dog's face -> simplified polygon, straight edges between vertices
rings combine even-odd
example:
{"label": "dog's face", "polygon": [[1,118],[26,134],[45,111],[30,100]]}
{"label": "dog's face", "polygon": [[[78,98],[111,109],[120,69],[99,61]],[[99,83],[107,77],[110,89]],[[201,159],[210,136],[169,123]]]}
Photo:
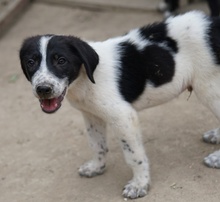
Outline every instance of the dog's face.
{"label": "dog's face", "polygon": [[65,36],[45,35],[43,36],[38,36],[27,38],[24,42],[21,48],[20,52],[20,56],[21,66],[24,73],[27,79],[32,83],[34,95],[39,99],[42,110],[47,113],[52,113],[58,110],[65,95],[68,87],[77,77],[79,73],[81,67],[84,66],[89,79],[94,83],[93,73],[99,61],[98,56],[94,50],[85,42],[75,37],[69,36]]}

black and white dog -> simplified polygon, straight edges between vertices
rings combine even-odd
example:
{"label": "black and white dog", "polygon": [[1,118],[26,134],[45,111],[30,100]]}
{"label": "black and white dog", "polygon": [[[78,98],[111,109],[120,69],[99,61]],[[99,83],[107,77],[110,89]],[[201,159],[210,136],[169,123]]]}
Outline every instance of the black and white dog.
{"label": "black and white dog", "polygon": [[[164,103],[174,98],[187,89],[193,89],[198,98],[220,119],[220,19],[211,18],[198,11],[193,11],[186,14],[169,18],[163,22],[132,30],[125,35],[100,42],[86,42],[72,36],[46,35],[30,37],[24,41],[20,51],[21,66],[25,75],[32,85],[35,96],[39,99],[42,110],[47,113],[52,113],[58,110],[66,94],[71,105],[82,111],[87,129],[89,142],[94,154],[94,158],[81,166],[79,170],[80,175],[90,177],[104,173],[106,155],[108,150],[106,144],[106,124],[110,125],[119,139],[127,163],[133,171],[133,177],[124,188],[123,196],[129,198],[144,197],[147,193],[150,182],[149,165],[142,141],[137,111]],[[205,158],[204,163],[210,167],[220,168],[220,150]],[[212,143],[220,143],[220,129],[214,129],[204,134],[204,141]]]}

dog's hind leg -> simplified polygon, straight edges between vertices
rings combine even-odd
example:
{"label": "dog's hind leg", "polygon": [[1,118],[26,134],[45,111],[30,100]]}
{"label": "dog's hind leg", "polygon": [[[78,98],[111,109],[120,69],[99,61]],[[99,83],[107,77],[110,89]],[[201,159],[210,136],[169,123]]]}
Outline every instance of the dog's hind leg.
{"label": "dog's hind leg", "polygon": [[[204,158],[204,162],[206,166],[214,168],[219,168],[220,170],[220,150],[218,150]],[[208,143],[217,144],[219,144],[220,142],[220,128],[216,128],[216,129],[211,130],[203,134],[203,140]],[[211,103],[209,103],[209,107],[213,112],[219,120],[220,122],[220,100],[218,101],[213,101],[213,99]]]}
{"label": "dog's hind leg", "polygon": [[[218,150],[204,158],[204,162],[206,166],[213,168],[219,168],[220,170],[220,150]],[[220,128],[216,128],[216,129],[211,130],[205,133],[204,132],[203,139],[204,141],[210,143],[215,144],[219,144],[220,142]]]}
{"label": "dog's hind leg", "polygon": [[[195,92],[197,96],[202,102],[205,105],[213,112],[220,122],[220,91],[219,87],[220,81],[218,74],[213,74],[211,80],[209,77],[209,82],[204,82],[197,88],[195,88]],[[220,144],[220,128],[216,128],[207,132],[203,134],[203,140],[208,143],[216,144]],[[220,150],[211,154],[204,158],[204,162],[206,166],[214,168],[220,168]]]}
{"label": "dog's hind leg", "polygon": [[206,166],[213,168],[219,168],[220,170],[220,150],[219,150],[217,151],[216,151],[212,153],[211,154],[204,158],[204,162]]}
{"label": "dog's hind leg", "polygon": [[215,144],[219,144],[220,142],[220,128],[217,128],[206,132],[205,134],[204,132],[203,138],[204,142]]}
{"label": "dog's hind leg", "polygon": [[105,122],[89,113],[83,113],[83,115],[85,122],[87,130],[87,134],[89,142],[89,145],[93,151],[94,152],[93,159],[83,164],[79,169],[79,175],[87,177],[91,177],[102,174],[105,170],[106,155],[108,151],[106,143],[106,126]]}

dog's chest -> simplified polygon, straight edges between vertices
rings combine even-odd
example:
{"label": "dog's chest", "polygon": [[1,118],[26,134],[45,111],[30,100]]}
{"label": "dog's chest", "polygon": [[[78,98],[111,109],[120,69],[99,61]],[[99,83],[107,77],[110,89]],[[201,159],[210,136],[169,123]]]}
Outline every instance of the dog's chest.
{"label": "dog's chest", "polygon": [[85,111],[93,113],[96,104],[94,101],[94,95],[93,90],[89,88],[85,85],[81,84],[83,85],[79,85],[71,86],[70,87],[67,94],[67,98],[69,102],[73,107],[79,109],[77,110]]}
{"label": "dog's chest", "polygon": [[71,105],[76,108],[80,110],[84,109],[86,106],[86,100],[85,95],[81,92],[76,91],[72,91],[70,88],[67,94],[67,98]]}

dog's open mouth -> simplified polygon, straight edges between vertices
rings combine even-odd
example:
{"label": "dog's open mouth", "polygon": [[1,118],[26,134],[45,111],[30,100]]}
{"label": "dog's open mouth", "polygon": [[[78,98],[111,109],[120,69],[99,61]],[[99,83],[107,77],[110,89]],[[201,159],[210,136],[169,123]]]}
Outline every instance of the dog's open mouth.
{"label": "dog's open mouth", "polygon": [[57,111],[61,106],[61,104],[63,100],[66,93],[66,87],[62,94],[58,97],[47,99],[39,99],[40,103],[40,105],[42,109],[45,113],[53,113]]}

